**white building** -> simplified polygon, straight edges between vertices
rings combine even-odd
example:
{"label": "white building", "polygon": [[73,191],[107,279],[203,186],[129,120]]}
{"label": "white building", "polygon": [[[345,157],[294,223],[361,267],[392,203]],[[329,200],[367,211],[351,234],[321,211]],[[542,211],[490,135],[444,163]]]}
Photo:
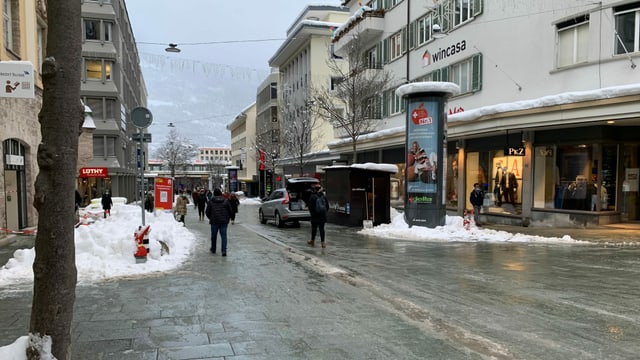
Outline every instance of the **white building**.
{"label": "white building", "polygon": [[232,165],[228,168],[229,187],[226,191],[242,191],[251,196],[257,196],[258,190],[257,165],[257,149],[255,145],[256,127],[256,103],[254,102],[241,111],[226,128],[231,132],[231,161]]}
{"label": "white building", "polygon": [[[640,163],[640,69],[635,66],[640,62],[640,0],[589,2],[566,0],[516,1],[488,0],[440,0],[434,1],[376,0],[360,5],[358,0],[343,1],[353,16],[333,33],[334,50],[339,54],[356,33],[366,37],[371,45],[363,56],[382,61],[385,68],[395,74],[395,84],[383,92],[383,116],[378,130],[358,142],[359,161],[395,163],[403,170],[405,165],[405,122],[404,101],[394,94],[397,87],[407,82],[426,81],[448,81],[459,85],[462,93],[449,100],[447,181],[447,208],[457,214],[470,207],[468,195],[476,181],[488,191],[481,219],[497,222],[528,224],[531,220],[570,220],[582,224],[640,220],[640,205],[638,201],[638,170]],[[516,176],[514,199],[505,199],[506,190],[495,181],[498,164]],[[351,147],[349,141],[337,139],[329,144],[332,153],[348,153]],[[384,9],[383,17],[372,17],[373,9]],[[436,36],[433,25],[438,25],[444,37]]]}

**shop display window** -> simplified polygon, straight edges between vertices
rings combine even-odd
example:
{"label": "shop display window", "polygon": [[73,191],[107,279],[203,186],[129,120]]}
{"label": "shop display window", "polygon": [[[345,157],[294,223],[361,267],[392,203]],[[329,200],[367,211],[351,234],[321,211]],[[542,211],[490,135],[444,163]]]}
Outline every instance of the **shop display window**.
{"label": "shop display window", "polygon": [[[576,210],[587,211],[603,211],[615,209],[617,146],[598,146],[583,144],[575,145],[549,146],[539,146],[535,148],[534,181],[534,197],[533,206],[538,208]],[[598,158],[601,158],[602,165],[598,166]]]}
{"label": "shop display window", "polygon": [[[493,150],[495,151],[473,152],[467,153],[466,160],[466,180],[465,187],[467,195],[473,189],[473,184],[477,182],[481,185],[485,193],[483,211],[488,213],[521,214],[522,192],[523,156],[505,156],[503,150]],[[465,195],[466,207],[471,208],[468,196]]]}

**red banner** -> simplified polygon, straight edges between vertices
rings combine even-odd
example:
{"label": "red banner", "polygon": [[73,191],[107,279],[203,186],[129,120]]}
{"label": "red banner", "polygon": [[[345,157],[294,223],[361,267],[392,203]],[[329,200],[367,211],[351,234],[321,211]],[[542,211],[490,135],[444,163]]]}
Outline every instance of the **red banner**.
{"label": "red banner", "polygon": [[171,210],[173,207],[173,183],[171,178],[156,177],[154,185],[155,190],[154,199],[155,205],[155,209],[160,210]]}
{"label": "red banner", "polygon": [[104,178],[108,177],[108,168],[102,167],[84,167],[80,169],[80,177],[83,178]]}

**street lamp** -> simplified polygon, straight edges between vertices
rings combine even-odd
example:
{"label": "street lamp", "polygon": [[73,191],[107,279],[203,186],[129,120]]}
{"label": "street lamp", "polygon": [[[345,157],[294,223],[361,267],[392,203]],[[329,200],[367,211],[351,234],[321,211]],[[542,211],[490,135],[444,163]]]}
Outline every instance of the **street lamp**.
{"label": "street lamp", "polygon": [[168,47],[164,50],[167,52],[176,53],[178,53],[182,51],[177,47],[178,45],[174,43],[170,43]]}

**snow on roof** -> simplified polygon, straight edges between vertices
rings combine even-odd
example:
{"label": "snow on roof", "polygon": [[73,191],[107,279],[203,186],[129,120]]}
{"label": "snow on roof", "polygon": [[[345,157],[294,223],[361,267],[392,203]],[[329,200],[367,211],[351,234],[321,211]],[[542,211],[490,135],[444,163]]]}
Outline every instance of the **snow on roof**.
{"label": "snow on roof", "polygon": [[339,25],[332,35],[332,39],[339,38],[344,30],[348,28],[355,22],[362,18],[366,12],[375,10],[368,6],[363,6],[355,12],[345,23]]}
{"label": "snow on roof", "polygon": [[446,93],[452,96],[458,95],[460,92],[460,87],[456,84],[449,82],[416,82],[414,83],[410,83],[400,86],[396,91],[396,95],[402,97],[414,93],[429,92]]}
{"label": "snow on roof", "polygon": [[509,103],[503,103],[486,106],[454,114],[448,116],[448,121],[467,121],[476,119],[484,116],[488,116],[507,112],[546,107],[550,106],[613,98],[640,94],[640,83],[626,85],[616,86],[591,90],[567,92],[554,95],[549,95],[535,99],[518,101]]}
{"label": "snow on roof", "polygon": [[331,169],[350,168],[354,168],[368,170],[372,170],[392,173],[394,174],[398,172],[398,168],[397,165],[384,163],[373,163],[370,162],[366,163],[359,163],[348,165],[334,165],[323,168],[326,169]]}

